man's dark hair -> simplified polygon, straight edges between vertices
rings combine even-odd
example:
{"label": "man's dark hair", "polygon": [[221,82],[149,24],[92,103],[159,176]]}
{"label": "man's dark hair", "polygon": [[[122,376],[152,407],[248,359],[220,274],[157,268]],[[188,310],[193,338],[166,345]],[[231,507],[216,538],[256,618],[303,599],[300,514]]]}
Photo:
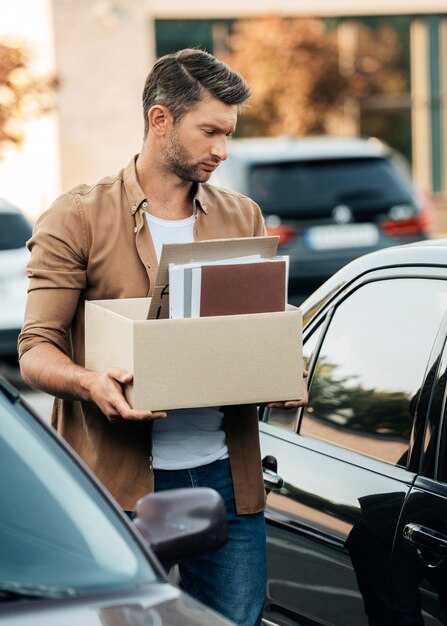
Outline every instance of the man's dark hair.
{"label": "man's dark hair", "polygon": [[171,111],[175,124],[204,97],[208,94],[228,105],[242,105],[250,95],[250,89],[240,74],[233,70],[227,65],[210,54],[204,51],[196,49],[184,49],[172,54],[165,55],[157,61],[146,80],[143,92],[143,107],[145,124],[144,137],[146,137],[149,128],[148,115],[149,109],[156,104],[164,105]]}

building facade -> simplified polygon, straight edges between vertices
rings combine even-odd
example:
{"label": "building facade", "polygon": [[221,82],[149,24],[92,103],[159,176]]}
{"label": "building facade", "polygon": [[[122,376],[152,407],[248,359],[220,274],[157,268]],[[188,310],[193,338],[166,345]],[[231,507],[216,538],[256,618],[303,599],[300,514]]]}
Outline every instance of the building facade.
{"label": "building facade", "polygon": [[[143,131],[141,93],[145,78],[158,54],[186,45],[198,45],[219,53],[234,20],[270,14],[289,16],[309,16],[320,17],[337,24],[341,38],[349,42],[349,26],[356,20],[380,20],[398,23],[406,49],[410,88],[399,101],[372,103],[365,115],[360,130],[369,134],[373,131],[378,109],[381,115],[396,115],[398,135],[389,141],[405,152],[412,162],[415,179],[425,188],[441,199],[447,196],[447,5],[445,0],[352,0],[315,0],[311,4],[305,0],[248,0],[243,4],[235,0],[227,0],[223,3],[206,3],[201,0],[156,2],[148,0],[38,0],[51,25],[47,32],[53,43],[54,69],[60,81],[55,132],[48,136],[48,144],[40,149],[51,151],[57,182],[58,191],[62,191],[82,182],[90,183],[105,175],[118,171],[141,147]],[[18,5],[31,2],[36,6],[36,0],[19,0]]]}

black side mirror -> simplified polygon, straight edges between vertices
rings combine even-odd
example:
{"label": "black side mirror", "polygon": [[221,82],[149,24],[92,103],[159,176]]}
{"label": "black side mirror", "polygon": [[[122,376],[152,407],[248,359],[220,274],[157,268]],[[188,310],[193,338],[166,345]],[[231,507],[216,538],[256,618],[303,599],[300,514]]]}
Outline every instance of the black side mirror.
{"label": "black side mirror", "polygon": [[134,524],[161,562],[172,564],[214,551],[222,546],[227,540],[227,522],[225,506],[221,497],[214,489],[206,488],[182,489],[168,490],[147,495],[137,503],[136,514]]}

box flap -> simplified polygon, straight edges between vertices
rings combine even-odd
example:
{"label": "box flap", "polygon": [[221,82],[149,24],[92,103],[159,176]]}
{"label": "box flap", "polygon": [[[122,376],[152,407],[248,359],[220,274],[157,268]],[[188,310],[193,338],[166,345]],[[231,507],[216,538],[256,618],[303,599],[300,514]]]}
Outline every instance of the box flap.
{"label": "box flap", "polygon": [[203,261],[223,259],[255,254],[259,254],[263,257],[270,258],[275,256],[279,240],[279,236],[266,236],[262,237],[251,237],[198,241],[189,243],[173,244],[164,244],[163,247],[154,290],[147,319],[169,318],[169,263],[189,263],[195,261]]}
{"label": "box flap", "polygon": [[146,320],[150,302],[150,298],[126,298],[122,299],[98,300],[86,301],[86,306],[97,306],[108,310],[116,314],[131,320]]}

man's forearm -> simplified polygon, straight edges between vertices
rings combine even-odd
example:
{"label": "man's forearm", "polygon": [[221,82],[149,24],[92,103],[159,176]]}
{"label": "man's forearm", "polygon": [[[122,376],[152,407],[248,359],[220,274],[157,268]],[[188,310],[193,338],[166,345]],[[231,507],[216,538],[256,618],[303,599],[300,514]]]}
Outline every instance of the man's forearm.
{"label": "man's forearm", "polygon": [[118,367],[113,367],[105,372],[97,372],[88,370],[75,364],[72,360],[53,345],[46,342],[38,344],[23,354],[20,360],[20,366],[23,379],[27,384],[60,398],[71,400],[87,400],[95,403],[101,411],[110,421],[133,420],[146,420],[167,417],[164,411],[137,410],[130,407],[124,396],[122,387],[132,381],[133,375]]}
{"label": "man's forearm", "polygon": [[25,353],[20,360],[20,368],[23,379],[29,385],[50,394],[64,399],[91,400],[91,385],[97,374],[75,364],[71,359],[52,344],[45,342],[36,345]]}

